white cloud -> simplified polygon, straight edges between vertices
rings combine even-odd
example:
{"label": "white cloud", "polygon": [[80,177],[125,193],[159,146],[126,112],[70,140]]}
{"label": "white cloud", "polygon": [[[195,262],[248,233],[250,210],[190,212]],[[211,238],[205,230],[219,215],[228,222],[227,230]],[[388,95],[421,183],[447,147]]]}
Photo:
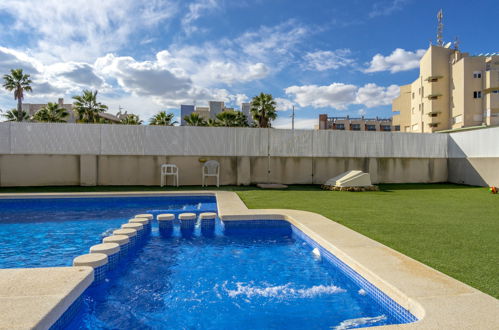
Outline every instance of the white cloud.
{"label": "white cloud", "polygon": [[375,3],[374,4],[370,13],[369,12],[369,17],[372,18],[380,16],[387,16],[397,11],[401,10],[403,6],[409,2],[411,0],[391,0],[389,1],[383,1]]}
{"label": "white cloud", "polygon": [[348,66],[353,64],[354,60],[350,58],[351,52],[349,49],[338,49],[334,51],[321,51],[311,52],[307,53],[304,57],[305,62],[303,66],[305,69],[310,70],[324,71],[332,69],[339,69],[337,68]]}
{"label": "white cloud", "polygon": [[219,8],[219,2],[216,0],[199,0],[192,3],[188,5],[188,12],[182,20],[182,24],[184,31],[188,34],[198,31],[198,27],[194,25],[194,22],[207,12],[209,12]]}
{"label": "white cloud", "polygon": [[285,89],[285,93],[294,97],[294,101],[302,107],[311,106],[315,108],[330,107],[342,110],[354,102],[356,97],[357,87],[354,85],[339,83],[333,83],[327,86],[310,85],[298,86],[292,86]]}
{"label": "white cloud", "polygon": [[240,107],[242,103],[245,103],[249,101],[249,97],[247,95],[243,94],[236,94],[234,100],[235,105],[238,107]]}
{"label": "white cloud", "polygon": [[[261,26],[257,31],[247,32],[234,40],[235,45],[234,50],[236,52],[242,51],[247,57],[263,62],[273,59],[276,67],[281,68],[292,59],[295,47],[299,43],[303,41],[306,36],[310,33],[309,29],[293,20],[290,20],[278,25],[270,27],[266,26]],[[229,45],[231,42],[227,40]]]}
{"label": "white cloud", "polygon": [[7,73],[12,69],[19,68],[23,69],[24,73],[29,74],[32,81],[33,94],[27,94],[39,97],[57,97],[77,92],[84,88],[105,88],[109,86],[104,84],[104,80],[95,73],[92,65],[85,63],[70,62],[62,63],[57,63],[50,65],[44,65],[33,57],[18,51],[3,47],[0,47],[0,73]]}
{"label": "white cloud", "polygon": [[[218,99],[238,108],[242,102],[250,100],[246,94],[229,92],[227,86],[261,80],[278,71],[293,59],[298,52],[297,45],[302,42],[309,31],[297,22],[289,21],[273,26],[262,26],[254,31],[248,31],[233,39],[223,39],[194,45],[172,44],[166,49],[157,52],[155,58],[144,60],[129,56],[123,56],[103,50],[120,48],[121,40],[127,40],[132,32],[121,35],[118,30],[113,42],[105,38],[113,38],[109,32],[110,26],[120,23],[122,12],[140,5],[131,5],[128,0],[118,7],[117,18],[111,22],[112,16],[106,5],[98,5],[93,9],[86,5],[79,10],[91,16],[91,11],[101,9],[91,26],[80,25],[80,18],[74,20],[74,26],[66,27],[68,19],[76,15],[76,7],[65,2],[61,6],[68,11],[64,13],[57,7],[52,14],[48,11],[55,6],[54,0],[47,0],[47,8],[28,0],[34,6],[32,20],[27,26],[32,27],[38,16],[54,16],[52,24],[46,27],[48,20],[40,20],[41,28],[34,39],[40,39],[35,48],[23,52],[0,46],[0,68],[4,74],[12,68],[20,67],[32,75],[34,92],[25,101],[29,103],[46,101],[58,97],[70,98],[85,89],[98,89],[100,98],[128,108],[126,104],[133,104],[132,108],[136,108],[133,96],[142,102],[144,109],[162,107],[174,108],[183,103],[202,102]],[[164,17],[155,12],[155,8],[159,8],[157,1],[152,1],[148,12],[138,11],[138,20],[148,16],[153,22],[164,21]],[[8,8],[3,1],[0,5],[0,12],[7,12],[13,15],[19,10],[28,8],[24,2],[16,9]],[[22,25],[29,17],[23,12],[16,24],[20,25],[19,29],[28,30]],[[49,51],[41,46],[44,41],[55,46]],[[2,106],[8,108],[11,103],[2,101]],[[89,34],[88,38],[81,35],[85,29]],[[13,0],[7,0],[12,6],[18,3]],[[289,103],[282,103],[284,108],[291,107]],[[148,110],[136,110],[140,114]],[[59,29],[54,27],[61,21]],[[84,54],[90,48],[92,53]]]}
{"label": "white cloud", "polygon": [[353,85],[340,83],[332,83],[331,85],[325,86],[310,85],[298,86],[292,86],[285,89],[286,94],[294,96],[294,101],[302,107],[322,108],[329,107],[341,110],[346,109],[349,105],[356,104],[361,104],[369,108],[391,104],[392,100],[398,96],[399,90],[399,86],[395,85],[391,85],[387,87],[379,86],[373,83],[369,83],[361,87]]}
{"label": "white cloud", "polygon": [[369,108],[391,104],[394,98],[398,97],[399,93],[399,85],[391,85],[387,87],[379,86],[373,83],[369,83],[359,88],[357,92],[356,102],[355,103],[364,105]]}
{"label": "white cloud", "polygon": [[170,18],[176,13],[178,7],[171,1],[160,1],[156,0],[148,1],[122,0],[73,0],[69,1],[51,0],[1,0],[0,5],[0,13],[7,13],[15,19],[15,23],[9,25],[9,29],[28,34],[37,42],[31,46],[36,57],[55,62],[60,60],[83,61],[93,60],[103,54],[117,50],[128,42],[131,35],[145,29],[150,29]]}
{"label": "white cloud", "polygon": [[291,110],[294,105],[295,104],[291,101],[287,99],[277,97],[279,98],[275,98],[276,104],[276,109],[279,111],[284,111]]}
{"label": "white cloud", "polygon": [[359,108],[358,113],[360,116],[365,116],[367,112],[366,111],[365,109],[360,109]]}
{"label": "white cloud", "polygon": [[[314,118],[295,118],[295,129],[314,129],[315,126],[318,125],[318,118],[312,119]],[[292,127],[292,119],[288,117],[279,117],[274,121],[272,123],[272,127],[280,129],[291,129]]]}
{"label": "white cloud", "polygon": [[425,51],[424,49],[420,49],[413,52],[411,51],[407,51],[400,48],[396,48],[390,55],[386,56],[380,54],[376,54],[372,59],[369,67],[364,71],[368,73],[372,72],[389,71],[392,73],[411,70],[419,67],[419,62]]}

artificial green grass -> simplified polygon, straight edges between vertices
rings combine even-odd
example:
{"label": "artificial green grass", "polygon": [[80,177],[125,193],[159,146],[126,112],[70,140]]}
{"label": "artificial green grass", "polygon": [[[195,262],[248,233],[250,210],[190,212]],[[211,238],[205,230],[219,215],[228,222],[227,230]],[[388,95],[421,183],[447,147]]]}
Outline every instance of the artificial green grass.
{"label": "artificial green grass", "polygon": [[[320,190],[318,186],[291,186],[285,190],[262,190],[255,187],[240,187],[228,186],[219,189],[236,191],[249,208],[283,208],[304,210],[318,213],[382,243],[499,299],[499,195],[491,195],[486,188],[464,186],[449,184],[382,184],[379,192],[341,192]],[[159,187],[125,186],[102,187],[64,187],[0,188],[0,193],[14,192],[143,191],[166,190]],[[179,190],[212,190],[215,188],[183,187]],[[170,187],[167,190],[178,190]]]}

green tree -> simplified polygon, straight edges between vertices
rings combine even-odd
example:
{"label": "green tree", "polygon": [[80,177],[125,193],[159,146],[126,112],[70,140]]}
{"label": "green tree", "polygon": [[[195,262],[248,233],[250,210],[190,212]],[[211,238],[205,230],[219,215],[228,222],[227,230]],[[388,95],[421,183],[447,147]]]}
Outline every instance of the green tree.
{"label": "green tree", "polygon": [[253,97],[250,110],[253,118],[257,123],[258,127],[266,128],[271,126],[271,121],[277,119],[276,103],[271,94],[260,93],[260,95]]}
{"label": "green tree", "polygon": [[232,127],[237,126],[237,115],[235,111],[229,110],[228,111],[224,111],[219,113],[216,115],[216,119],[218,122],[219,126],[228,127]]}
{"label": "green tree", "polygon": [[177,123],[177,121],[173,121],[174,115],[173,113],[168,113],[165,111],[160,111],[149,120],[149,124],[152,125],[172,126]]}
{"label": "green tree", "polygon": [[247,122],[247,118],[242,112],[238,111],[228,110],[229,111],[224,111],[217,114],[216,117],[218,125],[218,126],[231,127],[246,127],[248,126]]}
{"label": "green tree", "polygon": [[58,103],[49,102],[48,104],[40,109],[33,115],[32,119],[36,121],[43,122],[48,122],[59,123],[66,122],[69,115],[68,111],[64,108],[60,107]]}
{"label": "green tree", "polygon": [[14,99],[17,100],[17,121],[21,121],[25,120],[22,109],[22,102],[24,98],[24,92],[32,92],[30,76],[29,74],[24,74],[22,69],[12,69],[10,74],[6,74],[3,76],[4,82],[3,86],[6,90],[10,91],[14,91]]}
{"label": "green tree", "polygon": [[248,127],[248,119],[246,115],[242,112],[240,111],[236,111],[236,121],[237,125],[235,126],[242,127]]}
{"label": "green tree", "polygon": [[212,127],[216,127],[220,125],[219,124],[218,120],[211,118],[209,118],[206,122],[206,126]]}
{"label": "green tree", "polygon": [[184,117],[184,119],[188,126],[206,126],[206,122],[199,114],[199,113],[194,112]]}
{"label": "green tree", "polygon": [[141,120],[140,120],[139,116],[134,114],[129,114],[124,118],[122,118],[120,123],[126,125],[140,125],[144,122]]}
{"label": "green tree", "polygon": [[76,96],[72,96],[75,101],[73,105],[73,110],[77,118],[77,122],[84,123],[99,123],[100,119],[99,114],[106,111],[109,108],[97,101],[97,97],[98,91],[84,90],[82,95]]}
{"label": "green tree", "polygon": [[29,116],[27,112],[23,111],[21,111],[21,116],[19,116],[17,109],[12,109],[1,115],[7,120],[5,121],[25,121],[29,120]]}

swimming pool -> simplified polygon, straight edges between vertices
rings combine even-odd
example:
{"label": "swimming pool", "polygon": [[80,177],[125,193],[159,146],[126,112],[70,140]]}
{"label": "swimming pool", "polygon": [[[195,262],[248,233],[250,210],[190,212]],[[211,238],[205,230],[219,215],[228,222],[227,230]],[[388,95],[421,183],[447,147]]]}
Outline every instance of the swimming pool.
{"label": "swimming pool", "polygon": [[[116,329],[141,328],[161,329],[166,328],[218,329],[235,328],[332,328],[343,329],[412,322],[417,319],[286,221],[262,220],[221,222],[217,220],[214,230],[202,231],[197,225],[193,232],[181,232],[177,223],[172,234],[162,235],[154,222],[151,236],[138,251],[117,270],[108,273],[105,282],[89,288],[82,297],[82,306],[69,328]],[[76,255],[86,253],[91,245],[99,243],[103,235],[125,222],[136,213],[177,213],[191,211],[200,212],[217,210],[214,197],[189,198],[169,197],[129,197],[123,198],[54,199],[48,200],[2,200],[1,229],[26,225],[22,230],[11,230],[10,236],[19,235],[20,231],[40,230],[50,223],[51,230],[44,229],[46,246],[56,246],[35,254],[33,260],[58,262],[49,255],[63,253],[66,257],[65,266]],[[66,243],[54,243],[59,239],[66,236],[69,230],[78,240],[68,239]],[[10,262],[16,267],[22,266],[20,259],[13,258]],[[46,211],[52,214],[50,218],[42,215]],[[66,250],[70,245],[74,250],[70,253]],[[36,250],[33,246],[25,252]]]}
{"label": "swimming pool", "polygon": [[101,243],[103,237],[110,235],[113,229],[118,228],[136,214],[141,213],[169,213],[192,212],[196,213],[216,211],[216,201],[214,196],[199,196],[193,197],[180,196],[176,197],[106,197],[66,198],[0,199],[0,264],[0,268],[71,266],[74,257],[88,252],[90,246]]}

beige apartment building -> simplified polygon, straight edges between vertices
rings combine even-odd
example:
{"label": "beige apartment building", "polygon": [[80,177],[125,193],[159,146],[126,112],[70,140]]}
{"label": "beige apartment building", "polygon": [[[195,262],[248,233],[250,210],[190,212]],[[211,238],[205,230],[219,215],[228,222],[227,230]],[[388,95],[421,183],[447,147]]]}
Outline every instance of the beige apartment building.
{"label": "beige apartment building", "polygon": [[392,125],[392,119],[388,118],[389,119],[379,118],[364,118],[366,117],[355,118],[347,116],[345,117],[328,117],[327,114],[319,114],[319,124],[317,129],[322,130],[337,130],[360,131],[399,131],[400,127]]}
{"label": "beige apartment building", "polygon": [[[32,116],[39,110],[47,105],[47,103],[43,104],[39,104],[23,103],[22,106],[22,110],[29,114],[30,118]],[[74,114],[72,110],[73,106],[72,104],[65,104],[63,98],[59,98],[58,100],[58,104],[60,108],[62,108],[66,109],[69,114],[67,121],[70,122],[74,123],[75,119]]]}
{"label": "beige apartment building", "polygon": [[420,75],[413,83],[400,87],[400,96],[392,101],[392,111],[400,113],[393,116],[393,125],[400,126],[400,131],[406,132],[429,133],[444,130],[454,129],[477,126],[490,126],[499,125],[499,53],[473,56],[455,49],[451,49],[449,42],[446,46],[431,45],[420,61]]}

